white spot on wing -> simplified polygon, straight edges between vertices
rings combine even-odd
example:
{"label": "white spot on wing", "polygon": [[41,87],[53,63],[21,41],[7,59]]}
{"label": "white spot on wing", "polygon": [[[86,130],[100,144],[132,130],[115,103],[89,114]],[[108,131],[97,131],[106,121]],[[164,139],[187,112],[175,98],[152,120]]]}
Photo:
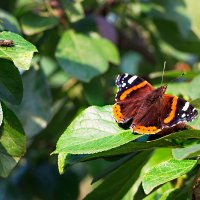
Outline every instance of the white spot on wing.
{"label": "white spot on wing", "polygon": [[127,74],[126,72],[124,78],[126,78],[128,76],[128,72]]}
{"label": "white spot on wing", "polygon": [[189,102],[186,102],[183,108],[181,109],[184,111],[186,111],[187,110],[189,106]]}
{"label": "white spot on wing", "polygon": [[183,118],[187,115],[184,113],[180,116]]}
{"label": "white spot on wing", "polygon": [[137,77],[136,75],[134,76],[132,76],[128,81],[129,84],[132,84],[133,82]]}
{"label": "white spot on wing", "polygon": [[126,83],[124,83],[123,82],[122,87],[125,87],[126,85]]}

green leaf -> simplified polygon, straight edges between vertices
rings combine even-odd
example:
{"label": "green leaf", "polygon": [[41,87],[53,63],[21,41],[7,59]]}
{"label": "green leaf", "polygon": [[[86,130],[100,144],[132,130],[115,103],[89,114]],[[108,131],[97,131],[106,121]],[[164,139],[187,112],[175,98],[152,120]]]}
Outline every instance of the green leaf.
{"label": "green leaf", "polygon": [[200,144],[196,144],[183,148],[176,148],[172,150],[172,154],[175,159],[183,159],[192,157],[197,156],[200,154]]}
{"label": "green leaf", "polygon": [[0,98],[13,104],[18,104],[21,102],[23,94],[23,89],[22,80],[19,72],[17,68],[11,62],[6,60],[0,59],[1,64],[0,69]]}
{"label": "green leaf", "polygon": [[9,105],[23,123],[23,126],[27,135],[31,137],[35,135],[40,131],[47,126],[47,124],[51,117],[51,111],[52,99],[50,91],[48,86],[47,81],[41,69],[35,70],[33,68],[23,73],[22,78],[24,89],[24,93],[22,101],[20,105],[19,106]]}
{"label": "green leaf", "polygon": [[[53,58],[46,56],[42,56],[38,57],[38,60],[40,60],[40,65],[42,68],[46,77],[48,77],[48,78],[53,75],[53,73],[59,69],[57,64],[55,60]],[[34,58],[36,57],[35,55]]]}
{"label": "green leaf", "polygon": [[101,172],[96,176],[93,179],[91,184],[93,184],[103,178],[104,178],[115,170],[119,168],[119,167],[125,163],[131,158],[138,153],[131,153],[133,154],[129,154],[122,157],[115,162],[111,165]]}
{"label": "green leaf", "polygon": [[[172,94],[177,96],[181,96],[180,95],[184,97],[182,98],[188,99],[190,98],[190,94],[189,96],[190,90],[190,84],[189,84],[185,82],[180,82],[182,83],[170,83],[167,85],[167,89],[166,93],[168,94]],[[157,85],[157,87],[161,86],[162,85]]]}
{"label": "green leaf", "polygon": [[[140,177],[142,177],[144,173],[153,167],[157,165],[162,162],[172,159],[171,150],[170,148],[156,148],[153,152],[149,160],[148,161],[144,166],[141,173]],[[147,196],[145,194],[142,187],[142,181],[141,179],[141,184],[137,192],[134,197],[135,199],[139,199],[152,200],[159,198],[163,193],[165,191],[172,188],[172,185],[169,183],[167,183],[159,188],[158,189]]]}
{"label": "green leaf", "polygon": [[160,200],[162,197],[162,200],[165,200],[163,199],[168,200],[163,197],[167,197],[166,193],[168,193],[168,192],[173,190],[173,185],[169,182],[165,184],[160,187],[156,190],[152,192],[144,198],[142,199],[145,200],[154,200],[158,199]]}
{"label": "green leaf", "polygon": [[99,107],[93,106],[88,108],[79,115],[71,124],[60,138],[58,141],[55,152],[53,153],[64,153],[79,154],[83,154],[94,153],[108,150],[124,144],[140,136],[133,135],[130,130],[126,131],[118,126],[111,114],[111,106]]}
{"label": "green leaf", "polygon": [[192,1],[186,0],[178,1],[168,0],[164,2],[159,1],[155,0],[153,1],[160,5],[154,5],[152,10],[149,14],[154,18],[154,24],[156,25],[160,35],[165,41],[169,43],[173,46],[181,51],[190,52],[194,53],[199,54],[199,41],[200,33],[199,18],[198,5],[196,1]]}
{"label": "green leaf", "polygon": [[126,196],[122,196],[124,197],[120,200],[128,200],[133,199],[134,193],[134,188],[135,190],[134,186],[134,184],[125,195]]}
{"label": "green leaf", "polygon": [[200,98],[198,98],[190,102],[195,108],[200,108]]}
{"label": "green leaf", "polygon": [[[118,155],[125,154],[137,151],[146,150],[161,147],[180,147],[180,145],[175,141],[182,142],[187,141],[187,140],[192,138],[200,139],[200,131],[198,130],[185,130],[183,131],[177,132],[160,138],[152,141],[145,142],[133,141],[118,147],[110,150],[92,154],[88,155],[85,155],[80,158],[81,157],[76,158],[76,155],[71,155],[71,156],[67,158],[67,162],[73,164],[77,162],[84,161],[96,158],[108,156]],[[139,136],[142,137],[144,136]]]}
{"label": "green leaf", "polygon": [[19,158],[17,157],[13,157],[7,154],[1,153],[0,151],[0,177],[8,177],[8,176],[13,169],[17,164],[19,160]]}
{"label": "green leaf", "polygon": [[174,47],[181,51],[189,53],[194,53],[199,55],[199,47],[200,43],[198,37],[192,32],[189,33],[187,37],[181,36],[181,33],[177,26],[174,22],[157,18],[158,19],[154,20],[154,24],[156,25],[157,29],[157,30],[162,38],[166,42],[170,44]]}
{"label": "green leaf", "polygon": [[0,104],[0,126],[1,126],[3,119],[3,113],[1,103]]}
{"label": "green leaf", "polygon": [[71,30],[64,32],[56,50],[56,57],[58,62],[63,69],[68,73],[76,77],[76,78],[85,82],[88,82],[93,78],[105,72],[108,68],[108,61],[105,57],[102,49],[97,47],[97,46],[93,39],[89,37],[82,34],[78,34]]}
{"label": "green leaf", "polygon": [[65,170],[65,168],[67,164],[65,162],[66,154],[65,153],[61,153],[59,154],[58,155],[58,169],[60,174],[63,174]]}
{"label": "green leaf", "polygon": [[189,17],[186,12],[186,7],[184,3],[184,1],[179,1],[167,0],[163,2],[157,0],[153,0],[153,2],[157,3],[158,5],[155,4],[154,8],[151,13],[151,17],[162,19],[164,22],[164,18],[166,20],[173,21],[177,26],[181,34],[186,37],[189,33],[191,29],[191,23]]}
{"label": "green leaf", "polygon": [[58,20],[57,18],[48,16],[48,17],[41,16],[28,12],[30,13],[25,14],[21,19],[22,28],[24,33],[27,35],[33,35],[44,31],[50,29],[54,27],[58,24]]}
{"label": "green leaf", "polygon": [[[176,78],[180,76],[183,72],[184,71],[174,70],[169,70],[164,72],[164,77],[172,78]],[[154,72],[150,73],[149,77],[152,79],[157,78],[163,77],[162,76],[163,72],[161,71],[157,71],[159,72]],[[197,73],[193,71],[187,71],[189,72],[184,72],[184,76],[182,77],[186,78],[184,77],[189,78],[193,78],[199,73]],[[177,83],[177,85],[179,84],[183,84],[181,83]],[[171,82],[170,84],[172,84]]]}
{"label": "green leaf", "polygon": [[62,85],[68,81],[70,77],[64,70],[59,67],[57,62],[53,59],[51,57],[43,56],[41,57],[40,58],[40,65],[42,68],[46,77],[48,78],[48,80],[50,87],[54,87],[53,88],[62,86]]}
{"label": "green leaf", "polygon": [[173,160],[173,159],[168,161],[160,163],[160,164],[152,168],[147,172],[145,174],[142,182],[144,190],[146,194],[150,193],[154,188],[162,184],[177,178],[185,174],[191,170],[196,165],[197,161],[195,160]]}
{"label": "green leaf", "polygon": [[83,154],[77,154],[75,157],[73,154],[63,153],[59,153],[58,156],[58,169],[60,174],[63,174],[65,172],[66,168],[78,162],[82,161],[82,157],[83,158],[86,156]]}
{"label": "green leaf", "polygon": [[53,76],[50,76],[48,80],[50,87],[54,88],[56,87],[60,87],[64,85],[71,77],[60,68],[58,68],[60,69],[56,71],[51,75]]}
{"label": "green leaf", "polygon": [[[1,127],[1,132],[0,143],[2,147],[6,150],[6,152],[13,156],[18,157],[24,155],[26,146],[25,143],[25,138],[24,131],[21,124],[17,118],[11,110],[10,110],[2,103],[3,112],[4,116],[3,123]],[[4,151],[0,151],[3,152],[4,154]]]}
{"label": "green leaf", "polygon": [[183,83],[172,83],[168,84],[167,91],[168,94],[178,95],[177,96],[181,95],[185,98],[189,98],[189,94],[188,94],[190,89],[192,89],[188,86],[190,85],[187,83],[181,82]]}
{"label": "green leaf", "polygon": [[97,200],[106,199],[108,200],[113,199],[118,200],[122,199],[122,197],[126,195],[126,194],[134,183],[138,178],[140,174],[140,172],[143,166],[149,158],[151,154],[147,151],[146,151],[139,153],[135,156],[131,158],[117,169],[107,176],[103,182],[90,193],[88,194],[84,200],[90,200],[94,199]]}
{"label": "green leaf", "polygon": [[189,95],[191,99],[195,99],[200,98],[200,92],[199,88],[200,82],[200,75],[197,76],[190,82],[189,87]]}
{"label": "green leaf", "polygon": [[172,198],[175,192],[176,193],[177,192],[176,188],[171,188],[173,189],[170,189],[164,192],[161,197],[160,200],[168,200],[172,199]]}
{"label": "green leaf", "polygon": [[16,33],[20,33],[20,26],[16,18],[12,15],[5,11],[1,9],[0,10],[0,20],[1,18],[0,25],[0,29],[1,31],[6,30],[8,30]]}
{"label": "green leaf", "polygon": [[64,8],[65,12],[68,17],[70,21],[71,22],[75,22],[83,18],[84,16],[84,10],[80,2],[76,1],[67,1],[63,0],[61,1]]}
{"label": "green leaf", "polygon": [[144,167],[143,170],[144,172],[148,170],[158,164],[165,161],[169,160],[173,158],[171,154],[171,149],[169,148],[156,148],[153,153],[151,157],[147,163]]}
{"label": "green leaf", "polygon": [[93,40],[94,38],[94,43],[101,49],[102,53],[103,56],[104,54],[105,59],[109,61],[114,64],[118,65],[120,61],[119,54],[119,53],[115,45],[111,42],[109,40],[98,37],[94,37]]}
{"label": "green leaf", "polygon": [[[167,61],[172,58],[176,60],[182,60],[180,61],[185,62],[187,63],[191,58],[191,54],[187,53],[188,52],[183,52],[180,50],[178,50],[168,43],[167,44],[164,40],[160,40],[156,42],[159,44],[159,51],[161,51],[164,56]],[[189,71],[189,73],[191,73],[191,77],[194,73],[193,78],[195,74],[198,74],[194,72],[192,73],[191,72],[193,71]],[[179,75],[174,78],[177,78],[181,73],[181,71]]]}
{"label": "green leaf", "polygon": [[[200,2],[198,1],[196,1],[184,0],[185,6],[187,10],[187,13],[190,18],[191,22],[190,21],[191,25],[190,24],[191,28],[200,39],[200,26],[199,9],[198,9],[200,5]],[[185,16],[185,13],[184,14]]]}
{"label": "green leaf", "polygon": [[21,69],[28,70],[30,67],[31,62],[33,55],[34,52],[38,52],[37,51],[36,47],[29,42],[27,41],[19,35],[11,32],[9,32],[4,31],[0,33],[0,40],[13,40],[14,44],[14,46],[12,47],[0,47],[0,58],[3,58],[11,60],[14,62],[15,66]]}
{"label": "green leaf", "polygon": [[3,103],[2,105],[4,116],[3,122],[0,129],[0,155],[1,153],[0,160],[0,176],[6,177],[17,163],[19,159],[22,155],[24,155],[26,149],[26,145],[24,131],[19,121],[12,111],[7,108]]}
{"label": "green leaf", "polygon": [[145,200],[154,200],[159,199],[159,200],[163,197],[166,192],[172,190],[173,187],[171,183],[169,182],[165,184],[160,187],[156,190],[154,191],[144,198],[142,199]]}

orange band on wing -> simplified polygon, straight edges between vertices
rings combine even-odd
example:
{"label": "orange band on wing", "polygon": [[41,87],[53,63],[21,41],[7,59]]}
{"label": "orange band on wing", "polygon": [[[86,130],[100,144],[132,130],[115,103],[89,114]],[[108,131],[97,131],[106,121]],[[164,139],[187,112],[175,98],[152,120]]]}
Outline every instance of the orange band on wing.
{"label": "orange band on wing", "polygon": [[173,99],[171,107],[171,111],[168,116],[168,117],[164,119],[164,123],[166,124],[172,121],[174,118],[176,111],[177,105],[178,97],[174,96]]}
{"label": "orange band on wing", "polygon": [[138,126],[133,127],[133,131],[140,134],[155,134],[159,132],[160,131],[162,130],[160,129],[159,129],[155,126],[150,126],[148,127],[142,126],[136,125]]}
{"label": "orange band on wing", "polygon": [[127,96],[129,94],[133,91],[143,87],[147,84],[147,81],[145,81],[141,82],[141,83],[130,88],[124,91],[120,97],[120,100],[124,100]]}
{"label": "orange band on wing", "polygon": [[117,122],[118,122],[122,121],[124,117],[123,116],[121,112],[121,110],[120,105],[116,104],[114,104],[112,109],[113,115],[113,116]]}

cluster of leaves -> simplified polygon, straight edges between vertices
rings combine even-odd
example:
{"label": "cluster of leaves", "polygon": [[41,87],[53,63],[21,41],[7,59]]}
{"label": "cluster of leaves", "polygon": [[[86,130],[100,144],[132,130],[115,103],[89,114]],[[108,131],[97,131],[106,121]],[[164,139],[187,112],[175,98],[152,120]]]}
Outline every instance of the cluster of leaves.
{"label": "cluster of leaves", "polygon": [[[30,199],[34,198],[51,199],[82,199],[85,195],[85,199],[185,199],[196,196],[195,186],[199,173],[198,157],[200,150],[200,122],[199,118],[190,124],[197,130],[188,129],[158,138],[151,138],[147,136],[134,135],[130,130],[126,130],[118,126],[112,116],[111,107],[113,103],[116,90],[114,83],[115,77],[120,73],[138,74],[150,80],[155,84],[159,84],[163,64],[166,59],[168,70],[165,74],[166,81],[181,74],[180,70],[187,70],[186,75],[177,82],[169,84],[167,92],[175,95],[179,95],[192,102],[195,107],[200,108],[200,92],[198,88],[200,82],[199,67],[200,37],[198,2],[186,0],[147,1],[77,0],[52,0],[46,1],[18,0],[14,2],[10,0],[1,3],[0,18],[0,40],[13,40],[13,47],[0,47],[0,97],[1,101],[0,118],[1,125],[0,130],[0,177],[7,177],[19,161],[21,156],[27,151],[23,159],[7,179],[0,179],[0,199]],[[94,188],[87,196],[78,189],[83,183],[88,174],[94,174]],[[58,168],[61,175],[57,174],[56,157],[50,154],[58,154]],[[84,161],[83,165],[73,165]],[[38,52],[33,58],[33,52]],[[86,171],[89,166],[91,171]]]}

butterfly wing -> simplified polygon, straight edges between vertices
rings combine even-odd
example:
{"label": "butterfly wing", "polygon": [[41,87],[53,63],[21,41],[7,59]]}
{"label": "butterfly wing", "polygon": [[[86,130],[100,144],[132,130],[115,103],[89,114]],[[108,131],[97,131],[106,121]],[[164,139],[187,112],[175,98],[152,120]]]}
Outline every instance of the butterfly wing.
{"label": "butterfly wing", "polygon": [[131,125],[131,129],[135,132],[141,134],[154,134],[160,132],[162,129],[161,117],[162,115],[160,107],[161,107],[161,97],[157,97],[157,94],[159,93],[153,92],[152,92],[148,95],[147,95],[143,102],[143,103],[140,108]]}
{"label": "butterfly wing", "polygon": [[161,86],[160,88],[154,89],[148,82],[141,78],[137,76],[133,76],[126,74],[117,77],[116,82],[118,89],[115,100],[116,102],[113,107],[113,115],[118,123],[124,123],[128,121],[133,118],[131,126],[132,130],[137,133],[142,134],[168,133],[178,130],[185,126],[185,122],[192,121],[198,114],[197,110],[188,102],[183,99],[179,98],[175,96],[164,94],[167,86]]}
{"label": "butterfly wing", "polygon": [[126,74],[125,74],[118,76],[116,80],[116,84],[118,88],[118,91],[115,98],[116,103],[114,104],[113,109],[113,115],[115,119],[118,123],[124,123],[128,121],[136,115],[138,110],[143,103],[144,97],[148,94],[154,89],[153,86],[143,79],[135,75],[134,76]]}
{"label": "butterfly wing", "polygon": [[153,103],[150,99],[154,95],[152,91],[152,93],[148,95],[144,101],[144,104],[143,104],[135,117],[131,126],[132,130],[137,133],[144,134],[167,133],[179,130],[179,129],[184,127],[186,122],[192,121],[193,119],[197,117],[198,113],[196,109],[188,102],[183,99],[176,96],[169,95],[165,94],[163,94],[161,98],[157,98]]}
{"label": "butterfly wing", "polygon": [[176,96],[174,96],[165,94],[163,95],[162,106],[162,126],[165,127],[170,127],[175,126],[180,123],[189,122],[196,118],[198,114],[197,110],[187,101],[186,101],[183,99]]}

